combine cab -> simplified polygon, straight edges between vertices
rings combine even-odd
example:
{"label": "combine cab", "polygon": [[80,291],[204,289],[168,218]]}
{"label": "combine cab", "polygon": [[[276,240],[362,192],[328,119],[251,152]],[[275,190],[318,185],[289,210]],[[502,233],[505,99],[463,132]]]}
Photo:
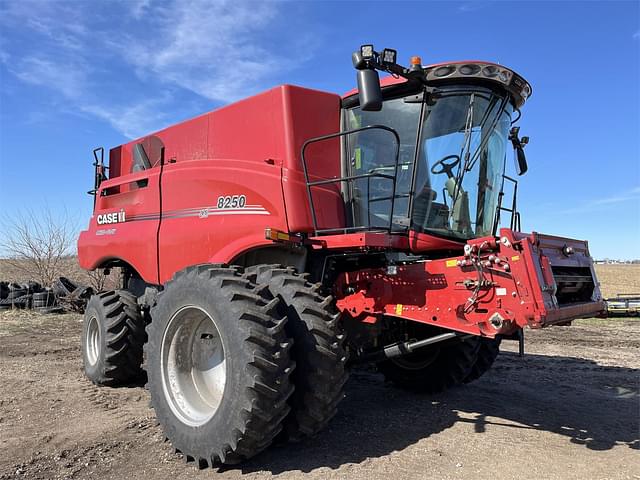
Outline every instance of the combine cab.
{"label": "combine cab", "polygon": [[[78,246],[81,265],[88,270],[122,268],[122,289],[96,294],[87,305],[83,335],[83,357],[86,375],[99,386],[129,383],[141,377],[143,351],[153,407],[172,444],[200,466],[239,462],[267,448],[276,437],[300,440],[324,428],[336,412],[351,364],[370,362],[399,387],[432,393],[476,380],[491,367],[503,338],[520,338],[523,327],[541,328],[605,312],[586,241],[520,232],[516,180],[505,173],[508,151],[514,149],[517,175],[527,170],[524,148],[528,141],[514,125],[532,87],[511,69],[488,62],[453,62],[424,67],[416,56],[408,69],[397,64],[395,50],[376,51],[367,44],[353,55],[359,89],[344,96],[284,85],[112,149],[105,167],[101,149],[96,150],[95,207],[88,229],[81,233]],[[392,74],[379,81],[378,70]]]}

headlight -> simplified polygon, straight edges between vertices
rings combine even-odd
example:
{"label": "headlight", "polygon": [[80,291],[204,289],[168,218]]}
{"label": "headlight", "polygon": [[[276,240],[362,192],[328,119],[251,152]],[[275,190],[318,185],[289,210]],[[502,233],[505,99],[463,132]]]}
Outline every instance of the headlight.
{"label": "headlight", "polygon": [[455,67],[451,66],[442,66],[437,68],[436,68],[433,73],[434,76],[440,78],[445,77],[449,75],[454,72],[455,72]]}
{"label": "headlight", "polygon": [[481,69],[479,65],[475,64],[466,64],[459,67],[458,70],[462,75],[475,75],[479,73]]}
{"label": "headlight", "polygon": [[523,78],[516,74],[511,70],[499,65],[480,62],[476,63],[454,63],[425,68],[425,73],[427,81],[433,81],[437,83],[451,80],[474,79],[481,81],[497,82],[507,89],[514,97],[515,104],[519,107],[531,94],[531,87]]}

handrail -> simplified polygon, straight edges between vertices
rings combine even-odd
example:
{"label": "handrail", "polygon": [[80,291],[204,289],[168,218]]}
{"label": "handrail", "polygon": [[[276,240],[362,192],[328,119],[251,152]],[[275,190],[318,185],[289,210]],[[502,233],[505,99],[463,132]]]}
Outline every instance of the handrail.
{"label": "handrail", "polygon": [[[518,180],[503,174],[503,186],[499,194],[498,203],[496,209],[495,221],[493,231],[495,233],[500,223],[501,215],[501,211],[511,212],[510,229],[517,232],[521,231],[520,213],[517,210],[517,194]],[[504,179],[513,183],[513,195],[511,208],[503,207],[502,204],[502,200],[504,196]]]}
{"label": "handrail", "polygon": [[[347,182],[347,183],[363,178],[367,178],[368,182],[372,178],[384,178],[392,181],[391,209],[389,219],[389,227],[386,229],[391,232],[393,225],[393,214],[395,205],[396,189],[396,182],[398,170],[400,147],[400,140],[398,132],[394,129],[390,127],[382,125],[371,125],[367,126],[312,138],[304,142],[301,151],[301,157],[307,192],[313,223],[314,234],[330,232],[331,231],[343,231],[346,233],[350,230],[367,230],[371,228],[369,212],[369,201],[367,206],[368,214],[368,226],[339,227],[319,230],[311,188],[315,186],[337,183]],[[394,135],[396,142],[394,167],[394,171],[393,175],[378,173],[377,172],[364,174],[341,177],[316,181],[310,181],[305,151],[310,144],[334,138],[336,138],[371,129],[378,129],[387,131]],[[371,195],[368,189],[367,196]],[[381,227],[375,227],[379,230]]]}

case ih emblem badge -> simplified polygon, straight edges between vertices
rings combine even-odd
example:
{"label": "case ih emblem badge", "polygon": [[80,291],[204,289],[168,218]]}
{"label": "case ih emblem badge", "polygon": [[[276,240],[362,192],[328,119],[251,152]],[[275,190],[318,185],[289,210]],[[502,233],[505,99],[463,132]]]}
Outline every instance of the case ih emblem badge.
{"label": "case ih emblem badge", "polygon": [[118,212],[113,212],[109,213],[101,214],[97,216],[97,224],[100,225],[119,223],[122,223],[126,221],[125,212],[123,208]]}

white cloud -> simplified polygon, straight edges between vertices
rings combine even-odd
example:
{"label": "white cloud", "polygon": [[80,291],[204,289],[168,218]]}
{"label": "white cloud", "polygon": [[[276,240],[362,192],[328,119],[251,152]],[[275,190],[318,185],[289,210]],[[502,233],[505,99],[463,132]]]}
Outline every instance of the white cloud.
{"label": "white cloud", "polygon": [[[173,0],[170,4],[147,0],[127,0],[114,5],[127,11],[109,11],[112,17],[123,21],[103,21],[101,16],[90,3],[36,2],[26,0],[21,2],[5,2],[0,8],[0,27],[12,28],[34,36],[36,48],[26,52],[11,52],[11,58],[20,58],[17,63],[9,65],[9,51],[0,51],[0,59],[15,76],[26,83],[54,90],[68,100],[67,105],[79,112],[100,118],[128,137],[135,137],[162,126],[169,116],[162,111],[175,114],[176,106],[167,90],[179,87],[212,101],[229,102],[257,92],[270,85],[270,79],[297,62],[288,61],[261,43],[260,36],[268,38],[269,28],[278,19],[280,4],[237,1]],[[124,76],[128,81],[134,74],[133,86],[138,88],[113,88],[113,79],[119,72],[113,69],[112,62],[125,67]],[[286,44],[287,52],[301,50],[304,38]],[[110,80],[104,80],[104,73],[111,74]]]}
{"label": "white cloud", "polygon": [[637,39],[640,38],[640,30],[639,30],[635,32],[632,36],[633,39]]}
{"label": "white cloud", "polygon": [[10,71],[20,79],[27,83],[34,85],[45,86],[57,90],[69,99],[79,98],[84,93],[87,79],[85,66],[79,65],[75,65],[65,64],[49,59],[36,56],[23,58],[16,66],[10,67]]}
{"label": "white cloud", "polygon": [[162,112],[170,102],[171,98],[167,93],[158,98],[144,99],[124,105],[116,105],[108,103],[92,94],[90,86],[90,68],[81,63],[75,64],[64,63],[38,57],[27,57],[21,61],[11,70],[18,78],[27,83],[45,87],[55,90],[72,103],[77,112],[92,115],[107,122],[115,129],[129,138],[135,138],[160,128],[167,119]]}
{"label": "white cloud", "polygon": [[130,9],[130,13],[134,18],[138,19],[142,18],[149,8],[151,4],[151,0],[128,0],[128,4]]}
{"label": "white cloud", "polygon": [[604,205],[615,204],[629,201],[634,200],[640,200],[640,187],[637,187],[621,194],[614,195],[595,200],[589,204],[596,206],[597,205]]}
{"label": "white cloud", "polygon": [[167,115],[162,112],[163,107],[166,107],[168,99],[166,96],[160,99],[153,99],[139,102],[131,105],[117,106],[111,105],[111,106],[91,104],[85,104],[80,107],[82,111],[93,115],[106,121],[128,138],[137,138],[161,128],[167,119]]}
{"label": "white cloud", "polygon": [[605,210],[610,206],[630,202],[635,202],[637,207],[640,200],[640,187],[635,187],[624,192],[591,200],[578,207],[557,211],[554,213],[563,215],[565,214],[580,213]]}
{"label": "white cloud", "polygon": [[155,27],[152,35],[127,36],[118,47],[128,61],[141,75],[150,73],[211,100],[229,102],[258,91],[263,81],[270,75],[286,68],[286,62],[259,44],[255,37],[265,30],[277,14],[278,4],[269,2],[253,3],[224,1],[211,2],[201,0],[177,1],[168,7],[154,11]]}

